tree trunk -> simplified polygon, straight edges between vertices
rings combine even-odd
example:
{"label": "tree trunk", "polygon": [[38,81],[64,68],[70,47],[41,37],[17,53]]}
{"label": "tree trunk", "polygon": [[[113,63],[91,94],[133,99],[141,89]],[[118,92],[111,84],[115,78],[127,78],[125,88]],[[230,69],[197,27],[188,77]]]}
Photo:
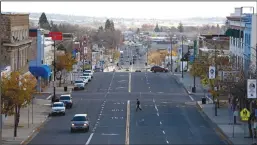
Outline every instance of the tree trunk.
{"label": "tree trunk", "polygon": [[62,76],[62,72],[60,75],[59,87],[61,87]]}
{"label": "tree trunk", "polygon": [[14,122],[14,137],[17,137],[17,129],[19,124],[20,114],[20,107],[17,105],[15,105],[15,109]]}

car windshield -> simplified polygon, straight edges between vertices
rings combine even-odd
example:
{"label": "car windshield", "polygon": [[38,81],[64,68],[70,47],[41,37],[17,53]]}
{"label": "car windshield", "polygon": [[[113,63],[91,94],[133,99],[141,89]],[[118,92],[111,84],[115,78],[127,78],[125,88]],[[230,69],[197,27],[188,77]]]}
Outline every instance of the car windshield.
{"label": "car windshield", "polygon": [[83,83],[83,81],[75,81],[75,83]]}
{"label": "car windshield", "polygon": [[91,71],[85,71],[85,73],[91,73]]}
{"label": "car windshield", "polygon": [[84,116],[76,116],[71,120],[74,121],[86,121],[86,117]]}
{"label": "car windshield", "polygon": [[63,107],[65,105],[61,104],[53,104],[53,107]]}
{"label": "car windshield", "polygon": [[70,100],[70,97],[68,96],[62,96],[61,95],[60,100]]}
{"label": "car windshield", "polygon": [[89,74],[85,73],[84,72],[83,76],[89,76]]}

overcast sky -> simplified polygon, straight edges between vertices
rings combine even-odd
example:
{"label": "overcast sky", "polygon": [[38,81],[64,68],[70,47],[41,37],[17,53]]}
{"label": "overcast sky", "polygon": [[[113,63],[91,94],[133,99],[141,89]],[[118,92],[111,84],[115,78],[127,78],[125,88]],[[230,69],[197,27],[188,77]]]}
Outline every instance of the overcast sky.
{"label": "overcast sky", "polygon": [[[8,12],[40,12],[61,14],[76,15],[86,16],[101,17],[108,17],[131,18],[145,18],[168,19],[175,19],[195,17],[224,17],[229,15],[234,12],[234,7],[249,6],[254,6],[256,11],[256,2],[2,2],[1,11]],[[249,11],[249,9],[244,9],[244,11]]]}

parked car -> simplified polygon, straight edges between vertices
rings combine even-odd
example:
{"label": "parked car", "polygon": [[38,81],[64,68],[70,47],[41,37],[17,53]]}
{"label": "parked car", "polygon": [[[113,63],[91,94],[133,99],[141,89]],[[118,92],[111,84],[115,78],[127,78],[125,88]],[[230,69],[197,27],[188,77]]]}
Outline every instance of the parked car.
{"label": "parked car", "polygon": [[85,84],[83,80],[76,80],[74,84],[74,90],[82,90],[80,89],[84,90],[85,88]]}
{"label": "parked car", "polygon": [[84,75],[87,79],[88,77],[89,82],[90,81],[92,80],[92,76],[88,73],[83,73],[83,77]]}
{"label": "parked car", "polygon": [[84,73],[88,73],[91,77],[92,79],[93,77],[93,71],[91,70],[85,70]]}
{"label": "parked car", "polygon": [[65,115],[65,104],[62,102],[54,102],[52,106],[51,114],[49,115],[57,115],[62,114],[60,115]]}
{"label": "parked car", "polygon": [[72,108],[73,103],[72,100],[71,94],[64,94],[66,95],[61,95],[59,99],[59,101],[64,103],[66,108]]}
{"label": "parked car", "polygon": [[153,66],[151,69],[152,72],[168,72],[168,69],[158,66]]}

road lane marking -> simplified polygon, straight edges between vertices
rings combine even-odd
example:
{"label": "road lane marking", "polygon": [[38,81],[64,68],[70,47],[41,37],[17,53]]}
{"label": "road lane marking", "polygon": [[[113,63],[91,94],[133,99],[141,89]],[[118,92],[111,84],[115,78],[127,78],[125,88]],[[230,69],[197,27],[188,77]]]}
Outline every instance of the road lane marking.
{"label": "road lane marking", "polygon": [[94,134],[95,133],[91,133],[85,145],[89,145],[90,142]]}
{"label": "road lane marking", "polygon": [[164,135],[165,133],[165,131],[161,131],[163,132]]}
{"label": "road lane marking", "polygon": [[169,142],[170,141],[166,140],[166,143],[169,144]]}
{"label": "road lane marking", "polygon": [[157,116],[159,116],[159,113],[157,113]]}
{"label": "road lane marking", "polygon": [[100,135],[111,136],[115,136],[120,134],[115,134],[111,133],[113,134],[107,134],[103,133]]}
{"label": "road lane marking", "polygon": [[130,121],[130,100],[128,100],[127,103],[127,113],[126,128],[126,134],[125,145],[129,145],[129,135]]}
{"label": "road lane marking", "polygon": [[193,102],[194,100],[194,99],[190,94],[189,97]]}
{"label": "road lane marking", "polygon": [[129,81],[128,88],[128,92],[131,92],[131,73],[129,73]]}
{"label": "road lane marking", "polygon": [[160,125],[162,125],[162,122],[160,120]]}

